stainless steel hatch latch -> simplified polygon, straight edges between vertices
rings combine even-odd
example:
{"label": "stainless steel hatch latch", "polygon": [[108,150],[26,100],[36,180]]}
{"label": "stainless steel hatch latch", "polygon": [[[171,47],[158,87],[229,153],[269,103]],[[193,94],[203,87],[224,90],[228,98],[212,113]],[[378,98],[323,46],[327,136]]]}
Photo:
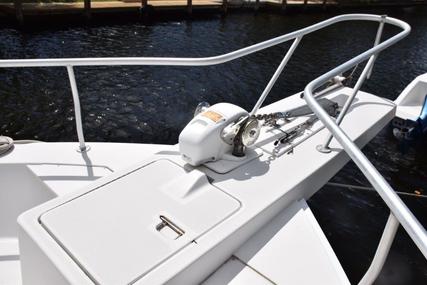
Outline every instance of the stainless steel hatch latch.
{"label": "stainless steel hatch latch", "polygon": [[161,221],[160,223],[156,225],[156,230],[165,236],[172,239],[177,239],[182,236],[185,232],[168,218],[162,215],[159,216],[159,217]]}

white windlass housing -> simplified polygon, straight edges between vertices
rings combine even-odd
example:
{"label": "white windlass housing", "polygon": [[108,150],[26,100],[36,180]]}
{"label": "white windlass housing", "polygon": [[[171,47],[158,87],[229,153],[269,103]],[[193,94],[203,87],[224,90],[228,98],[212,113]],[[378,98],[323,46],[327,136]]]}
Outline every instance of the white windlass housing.
{"label": "white windlass housing", "polygon": [[219,103],[210,107],[205,111],[195,116],[183,130],[179,137],[179,150],[184,160],[191,165],[196,166],[209,161],[216,161],[224,157],[224,155],[232,150],[232,144],[227,143],[222,137],[222,133],[223,129],[241,118],[248,115],[247,111],[240,107],[229,103]]}

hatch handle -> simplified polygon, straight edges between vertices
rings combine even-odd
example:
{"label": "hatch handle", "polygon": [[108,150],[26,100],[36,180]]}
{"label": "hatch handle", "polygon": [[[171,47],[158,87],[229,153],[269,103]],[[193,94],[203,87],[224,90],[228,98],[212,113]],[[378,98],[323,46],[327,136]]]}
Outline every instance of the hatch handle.
{"label": "hatch handle", "polygon": [[167,227],[174,231],[177,235],[176,239],[182,236],[185,232],[184,230],[183,230],[174,223],[169,219],[166,217],[162,215],[159,216],[159,217],[161,221],[156,227],[156,230],[160,232],[164,227]]}

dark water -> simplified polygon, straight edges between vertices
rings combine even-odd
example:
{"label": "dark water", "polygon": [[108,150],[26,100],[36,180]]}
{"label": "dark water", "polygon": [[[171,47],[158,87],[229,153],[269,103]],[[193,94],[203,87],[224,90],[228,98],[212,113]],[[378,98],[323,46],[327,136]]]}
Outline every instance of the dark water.
{"label": "dark water", "polygon": [[[284,45],[219,66],[194,68],[146,67],[104,67],[76,68],[76,74],[83,112],[83,123],[87,141],[105,141],[159,143],[176,143],[179,132],[191,118],[194,107],[201,101],[213,103],[225,101],[235,103],[248,109],[252,107],[289,45]],[[206,20],[162,22],[147,26],[140,23],[108,24],[89,27],[53,28],[35,28],[24,31],[7,28],[0,28],[0,58],[100,57],[105,56],[210,56],[230,51],[289,32],[333,16],[329,14],[287,15],[262,14],[231,14],[225,18],[215,17]],[[37,139],[47,141],[67,141],[76,140],[71,94],[65,68],[34,68],[30,69],[0,69],[0,133],[18,139]],[[325,187],[308,202],[313,210],[352,282],[356,284],[369,265],[389,212],[375,193]],[[345,23],[305,37],[267,101],[271,102],[300,91],[312,79],[372,45],[375,35],[376,25],[367,23]],[[427,10],[423,8],[372,12],[388,14],[407,21],[414,29],[407,39],[381,54],[376,64],[372,78],[362,89],[393,100],[415,76],[427,72]],[[427,193],[427,138],[403,147],[391,136],[390,130],[383,130],[364,150],[374,164],[393,186],[400,191],[412,192],[416,189]],[[404,232],[400,230],[384,269],[376,284],[427,284],[427,263]],[[354,165],[350,163],[332,180],[340,182],[369,185]],[[427,227],[427,199],[403,197],[404,201],[411,207],[420,221]],[[385,37],[392,35],[395,30],[386,28]]]}

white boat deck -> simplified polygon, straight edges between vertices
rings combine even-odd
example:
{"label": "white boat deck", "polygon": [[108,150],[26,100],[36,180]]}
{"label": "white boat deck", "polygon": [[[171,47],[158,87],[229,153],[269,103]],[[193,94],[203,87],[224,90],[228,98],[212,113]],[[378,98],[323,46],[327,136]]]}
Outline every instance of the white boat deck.
{"label": "white boat deck", "polygon": [[16,220],[19,214],[37,205],[57,196],[62,196],[87,185],[99,178],[138,162],[165,147],[164,145],[155,145],[112,143],[88,143],[92,148],[86,155],[78,152],[78,143],[33,143],[15,145],[12,151],[0,157],[0,225],[3,225],[0,229],[0,285],[21,285],[21,277],[18,240],[18,226]]}
{"label": "white boat deck", "polygon": [[42,181],[58,196],[67,194],[71,191],[87,185],[101,177],[108,175],[120,169],[128,167],[152,155],[160,150],[164,150],[167,146],[163,145],[120,143],[99,143],[87,142],[90,149],[87,153],[82,153],[78,152],[78,143],[66,143],[41,143],[19,144],[15,145],[13,150],[0,158],[0,168],[3,165],[18,165],[27,167]]}
{"label": "white boat deck", "polygon": [[[191,246],[165,262],[155,270],[155,274],[148,274],[136,284],[149,284],[166,282],[170,276],[177,276],[173,279],[177,284],[192,283],[186,278],[192,274],[207,275],[213,272],[211,266],[206,265],[207,259],[211,258],[211,252],[224,254],[221,258],[223,262],[244,242],[247,236],[251,236],[259,229],[260,225],[264,225],[280,212],[294,201],[301,199],[308,199],[342,168],[349,158],[334,139],[331,144],[332,152],[328,154],[319,153],[314,146],[324,142],[327,132],[323,129],[296,147],[291,154],[285,154],[279,157],[272,156],[265,153],[257,159],[250,161],[245,165],[225,174],[216,173],[204,167],[200,167],[212,180],[214,185],[239,200],[243,205],[241,210],[206,234],[197,239],[197,246]],[[395,106],[392,102],[364,92],[358,92],[358,101],[354,103],[341,125],[348,135],[352,139],[361,147],[373,138],[379,131],[383,129],[394,116]],[[297,94],[272,104],[260,110],[260,112],[267,112],[286,109],[302,104],[303,100]],[[352,91],[348,87],[332,92],[328,97],[348,96]],[[191,265],[193,271],[187,277],[177,272],[183,272],[184,268]],[[177,155],[173,160],[184,165]],[[201,256],[204,251],[205,255]]]}
{"label": "white boat deck", "polygon": [[301,200],[294,203],[280,213],[236,251],[231,258],[213,273],[203,284],[208,285],[230,284],[235,285],[258,284],[289,284],[308,285],[317,284],[340,285],[350,284],[337,258],[315,218],[305,201]]}
{"label": "white boat deck", "polygon": [[[237,249],[263,226],[267,224],[280,212],[297,200],[307,199],[320,188],[348,161],[348,157],[333,139],[331,146],[333,151],[328,154],[319,153],[314,146],[323,143],[328,131],[323,129],[295,147],[291,154],[284,154],[275,157],[261,147],[263,154],[259,157],[236,169],[224,174],[217,173],[203,166],[197,168],[209,176],[212,184],[239,201],[242,205],[238,211],[205,233],[199,236],[191,243],[165,260],[152,271],[142,277],[134,279],[135,284],[158,284],[168,282],[172,284],[191,284],[202,281],[235,253],[246,264],[253,264],[262,259],[262,251],[251,259],[245,257],[243,252]],[[91,284],[84,272],[67,257],[67,253],[56,248],[54,239],[37,223],[40,214],[83,195],[103,185],[155,160],[167,159],[188,170],[192,169],[182,161],[176,147],[170,146],[148,148],[129,147],[125,144],[115,149],[113,144],[91,144],[91,149],[87,154],[93,166],[101,166],[103,171],[120,169],[126,165],[136,164],[124,170],[120,170],[88,184],[85,179],[79,179],[84,187],[75,191],[65,191],[69,194],[47,202],[23,215],[21,220],[26,232],[36,234],[38,241],[44,243],[56,257],[55,266],[67,268],[67,278],[77,284]],[[350,138],[360,146],[364,145],[376,135],[395,115],[395,106],[392,102],[364,92],[359,92],[357,99],[344,120],[342,126]],[[27,155],[35,153],[30,149],[39,147],[36,156],[31,155],[33,164],[65,163],[87,165],[84,155],[75,152],[77,144],[69,145],[69,150],[61,150],[60,145],[52,144],[53,154],[47,159],[43,152],[50,149],[49,144],[27,145]],[[260,112],[270,112],[276,110],[286,110],[304,103],[298,93],[264,108]],[[46,177],[63,176],[64,171],[58,171],[58,167],[53,167],[49,170],[45,168],[35,170],[46,183],[52,185],[52,178],[47,182]],[[1,164],[26,164],[24,155],[18,154],[18,147],[14,154],[0,158]],[[351,92],[350,88],[342,88],[331,93],[328,98],[347,97]],[[113,268],[123,266],[123,260],[109,259],[103,261]],[[279,271],[260,268],[273,278],[278,278]],[[56,184],[54,193],[62,193],[60,184]],[[326,283],[316,278],[314,283],[330,284],[330,278]],[[254,273],[245,267],[243,271],[250,275]],[[99,172],[97,168],[92,176],[97,178]],[[34,279],[34,284],[43,284],[40,280]],[[103,160],[111,154],[109,161]],[[71,179],[65,179],[64,184],[68,183]],[[65,153],[65,159],[58,154]],[[79,173],[75,176],[85,176]],[[342,275],[337,273],[336,278]]]}

